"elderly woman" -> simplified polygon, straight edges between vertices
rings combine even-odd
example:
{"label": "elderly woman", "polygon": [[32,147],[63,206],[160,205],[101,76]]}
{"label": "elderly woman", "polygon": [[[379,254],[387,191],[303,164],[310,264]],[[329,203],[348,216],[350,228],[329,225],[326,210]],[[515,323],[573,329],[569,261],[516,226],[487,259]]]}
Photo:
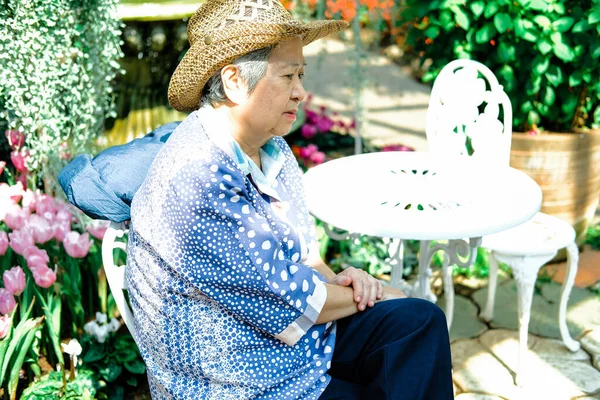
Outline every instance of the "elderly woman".
{"label": "elderly woman", "polygon": [[421,299],[405,299],[400,291],[385,287],[361,270],[350,268],[336,276],[319,258],[312,220],[305,205],[301,171],[283,137],[290,129],[305,93],[302,84],[305,68],[302,46],[348,25],[341,21],[319,21],[306,24],[294,21],[277,0],[206,0],[189,22],[188,30],[191,46],[172,77],[169,92],[170,105],[181,111],[193,111],[176,129],[158,153],[131,204],[131,223],[126,274],[138,334],[136,339],[146,364],[153,399],[449,399],[453,397],[449,343],[444,314],[437,306]]}

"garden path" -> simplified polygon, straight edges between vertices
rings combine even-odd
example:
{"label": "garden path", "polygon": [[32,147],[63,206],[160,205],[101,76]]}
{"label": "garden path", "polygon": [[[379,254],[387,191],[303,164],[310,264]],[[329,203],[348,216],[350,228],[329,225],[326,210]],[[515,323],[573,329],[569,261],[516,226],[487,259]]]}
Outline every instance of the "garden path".
{"label": "garden path", "polygon": [[[367,110],[363,136],[368,137],[374,145],[403,144],[420,151],[428,149],[425,134],[425,118],[429,100],[430,88],[416,81],[411,77],[408,69],[400,67],[385,57],[373,52],[369,52],[364,68],[365,86],[362,97],[364,106]],[[342,117],[352,118],[354,107],[354,53],[350,45],[338,40],[325,38],[306,46],[304,54],[307,62],[305,89],[314,95],[314,104],[327,106],[331,110],[339,112]],[[324,53],[328,57],[320,57]]]}

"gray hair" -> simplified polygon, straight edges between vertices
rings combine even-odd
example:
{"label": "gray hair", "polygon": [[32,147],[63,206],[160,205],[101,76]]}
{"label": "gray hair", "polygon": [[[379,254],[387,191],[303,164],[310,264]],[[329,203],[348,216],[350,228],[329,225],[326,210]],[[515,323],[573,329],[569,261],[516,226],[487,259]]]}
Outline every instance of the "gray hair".
{"label": "gray hair", "polygon": [[[246,82],[248,89],[248,94],[251,94],[256,87],[259,81],[263,78],[267,71],[268,63],[268,59],[276,45],[267,47],[246,54],[234,60],[231,64],[238,68],[241,79]],[[227,99],[221,78],[221,69],[212,75],[204,86],[200,100],[200,107],[209,104],[213,106],[226,102]]]}

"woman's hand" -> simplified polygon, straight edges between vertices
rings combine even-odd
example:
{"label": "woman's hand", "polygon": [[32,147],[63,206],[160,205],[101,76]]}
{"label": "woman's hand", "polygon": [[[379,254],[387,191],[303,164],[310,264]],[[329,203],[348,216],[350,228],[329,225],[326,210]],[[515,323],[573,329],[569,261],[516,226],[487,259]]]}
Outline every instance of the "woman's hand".
{"label": "woman's hand", "polygon": [[406,298],[407,296],[402,290],[389,286],[387,286],[383,288],[383,295],[378,301],[378,302],[395,299]]}
{"label": "woman's hand", "polygon": [[362,270],[352,267],[348,267],[329,281],[329,283],[341,286],[352,286],[354,293],[354,299],[360,311],[364,311],[367,306],[371,307],[384,296],[384,289],[380,282],[369,274]]}

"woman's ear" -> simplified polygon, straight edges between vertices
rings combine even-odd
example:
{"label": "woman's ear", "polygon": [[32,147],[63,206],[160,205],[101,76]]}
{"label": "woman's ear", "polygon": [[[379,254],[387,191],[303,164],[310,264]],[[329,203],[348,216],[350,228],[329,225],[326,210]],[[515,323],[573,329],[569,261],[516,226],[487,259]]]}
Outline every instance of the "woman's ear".
{"label": "woman's ear", "polygon": [[228,100],[236,104],[242,104],[248,97],[248,93],[246,84],[240,76],[238,67],[231,65],[227,65],[221,69],[221,76],[224,92]]}

